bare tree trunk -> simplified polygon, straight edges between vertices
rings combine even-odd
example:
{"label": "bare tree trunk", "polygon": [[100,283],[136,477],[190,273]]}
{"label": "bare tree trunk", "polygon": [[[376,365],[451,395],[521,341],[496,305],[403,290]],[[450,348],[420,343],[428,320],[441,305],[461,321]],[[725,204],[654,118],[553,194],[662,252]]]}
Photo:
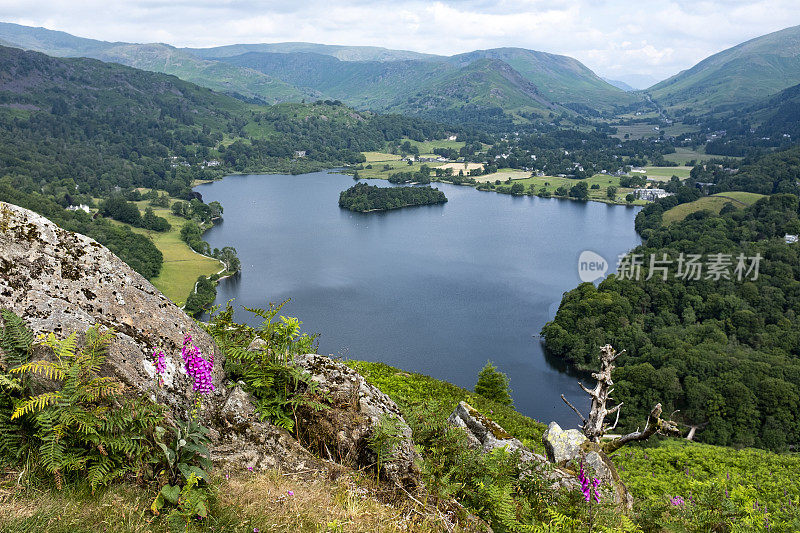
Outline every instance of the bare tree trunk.
{"label": "bare tree trunk", "polygon": [[[579,382],[580,388],[592,398],[591,407],[588,418],[583,416],[577,408],[573,405],[562,395],[562,400],[583,420],[583,433],[590,441],[599,443],[602,437],[607,431],[615,429],[618,423],[622,402],[611,408],[607,407],[608,402],[612,399],[610,395],[614,391],[613,386],[612,373],[615,367],[612,362],[625,351],[617,353],[611,345],[605,345],[600,350],[600,358],[601,366],[600,371],[592,374],[596,381],[594,389],[589,389]],[[609,454],[630,442],[644,440],[656,433],[673,434],[678,432],[676,424],[670,420],[664,420],[660,418],[662,411],[661,404],[657,404],[653,409],[650,414],[644,431],[631,433],[604,444],[601,448]],[[616,413],[615,423],[610,427],[605,424],[605,418]]]}

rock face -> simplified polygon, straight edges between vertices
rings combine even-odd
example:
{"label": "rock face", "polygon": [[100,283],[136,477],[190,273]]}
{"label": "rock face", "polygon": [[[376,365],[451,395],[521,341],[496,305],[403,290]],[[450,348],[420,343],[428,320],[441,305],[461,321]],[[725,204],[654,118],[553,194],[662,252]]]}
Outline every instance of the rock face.
{"label": "rock face", "polygon": [[548,458],[551,462],[561,464],[580,456],[581,447],[588,439],[577,429],[563,430],[554,420],[543,434],[542,438]]}
{"label": "rock face", "polygon": [[420,473],[417,464],[419,458],[412,441],[411,430],[403,418],[398,407],[388,396],[370,384],[358,373],[342,363],[322,355],[308,354],[295,357],[295,364],[310,374],[330,404],[329,408],[318,411],[306,408],[298,412],[298,428],[301,440],[322,456],[344,465],[360,468],[375,464],[378,456],[369,446],[369,440],[382,417],[392,417],[398,422],[400,441],[396,447],[392,459],[383,463],[381,473],[389,480],[407,488],[420,487]]}
{"label": "rock face", "polygon": [[[90,238],[63,230],[42,216],[17,206],[0,202],[0,307],[9,309],[23,317],[34,332],[53,332],[62,338],[73,332],[82,332],[95,324],[113,328],[116,334],[102,373],[114,376],[125,384],[128,393],[147,394],[168,405],[173,417],[185,417],[192,404],[192,381],[185,373],[180,352],[185,333],[190,335],[205,357],[214,356],[214,393],[204,398],[203,414],[214,442],[213,457],[219,460],[231,460],[256,468],[280,467],[295,471],[324,467],[324,463],[305,450],[285,431],[258,420],[249,399],[241,389],[230,390],[224,380],[222,354],[218,353],[213,339],[190,318],[142,277],[104,247]],[[166,365],[163,387],[156,387],[152,353],[155,346],[164,350]]]}
{"label": "rock face", "polygon": [[190,403],[192,381],[184,372],[180,351],[185,334],[189,334],[205,356],[215,356],[214,384],[216,388],[210,403],[223,402],[222,361],[213,341],[195,322],[173,304],[146,280],[105,248],[90,238],[63,230],[42,216],[16,206],[0,202],[0,305],[22,316],[35,332],[53,332],[58,336],[65,336],[74,331],[83,332],[95,323],[114,329],[116,336],[107,364],[117,378],[133,390],[154,391],[155,377],[152,355],[154,347],[161,347],[165,354],[166,369],[163,386],[157,393],[159,399],[177,412]]}

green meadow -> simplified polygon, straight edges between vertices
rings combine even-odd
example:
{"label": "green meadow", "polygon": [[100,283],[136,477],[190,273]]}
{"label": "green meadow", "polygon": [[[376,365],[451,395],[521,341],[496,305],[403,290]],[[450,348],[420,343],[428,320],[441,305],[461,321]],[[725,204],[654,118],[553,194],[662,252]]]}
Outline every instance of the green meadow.
{"label": "green meadow", "polygon": [[763,197],[763,195],[745,192],[725,192],[701,198],[692,202],[678,205],[664,212],[662,217],[662,221],[665,225],[684,220],[688,215],[702,210],[706,210],[718,214],[725,205],[730,203],[739,208],[743,208],[753,204],[759,199]]}
{"label": "green meadow", "polygon": [[[163,257],[163,264],[161,272],[158,276],[150,280],[154,286],[172,301],[178,305],[183,305],[192,290],[199,276],[209,276],[220,271],[223,266],[218,260],[198,254],[191,249],[180,237],[180,231],[186,220],[176,216],[168,208],[152,207],[156,215],[167,219],[171,226],[170,232],[157,232],[140,228],[131,228],[134,232],[148,236],[162,253]],[[150,206],[148,201],[134,202],[139,208],[142,213]],[[179,200],[170,198],[170,205]],[[144,193],[148,189],[139,189]],[[116,221],[112,222],[122,224]]]}

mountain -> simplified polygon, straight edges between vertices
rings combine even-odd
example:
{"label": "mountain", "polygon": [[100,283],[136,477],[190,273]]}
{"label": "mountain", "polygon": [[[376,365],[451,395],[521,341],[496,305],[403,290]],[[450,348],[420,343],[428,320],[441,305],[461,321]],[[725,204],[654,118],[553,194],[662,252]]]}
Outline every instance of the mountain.
{"label": "mountain", "polygon": [[440,79],[453,69],[450,65],[436,62],[413,60],[379,61],[344,61],[332,56],[315,53],[301,52],[282,53],[264,52],[249,52],[241,55],[221,58],[223,62],[240,67],[252,69],[285,81],[292,85],[320,92],[329,97],[339,99],[353,106],[381,110],[389,108],[398,100],[436,80]]}
{"label": "mountain", "polygon": [[693,67],[655,85],[647,91],[656,102],[666,109],[681,109],[700,114],[719,109],[731,109],[738,105],[754,103],[800,82],[800,26],[795,26],[753,39],[708,57]]}
{"label": "mountain", "polygon": [[0,39],[16,47],[61,57],[87,57],[109,62],[114,62],[140,69],[174,75],[184,80],[193,82],[215,90],[266,102],[298,101],[307,97],[316,97],[320,95],[297,89],[282,81],[251,70],[234,68],[224,63],[205,60],[166,44],[138,44],[118,42],[109,42],[76,37],[66,33],[42,28],[34,28],[8,23],[0,23]]}
{"label": "mountain", "polygon": [[280,53],[311,53],[330,56],[343,61],[392,61],[416,59],[439,59],[443,56],[402,50],[395,50],[379,47],[330,45],[301,42],[287,42],[283,43],[238,44],[208,48],[185,48],[184,50],[204,59],[217,59],[245,54],[249,52]]}
{"label": "mountain", "polygon": [[517,112],[542,114],[548,111],[564,111],[560,107],[547,99],[539,88],[506,63],[497,59],[483,58],[472,62],[463,67],[449,72],[444,76],[434,80],[425,89],[408,98],[398,101],[389,108],[391,110],[415,114],[430,114],[438,110],[458,110],[466,107],[485,108],[499,108],[509,112]]}
{"label": "mountain", "polygon": [[341,46],[306,43],[242,44],[203,49],[175,47],[162,43],[141,44],[100,41],[80,38],[61,32],[0,22],[0,39],[19,47],[58,56],[83,56],[173,75],[185,80],[250,100],[272,103],[310,99],[337,99],[361,109],[419,114],[450,120],[462,116],[465,109],[507,113],[517,117],[548,116],[549,111],[574,112],[590,115],[609,114],[619,107],[628,107],[639,98],[607,83],[578,61],[569,57],[517,48],[482,50],[448,57],[375,47]]}
{"label": "mountain", "polygon": [[611,85],[620,89],[627,92],[635,91],[636,89],[623,81],[618,80],[614,80],[603,77],[601,78]]}
{"label": "mountain", "polygon": [[251,69],[239,68],[223,62],[200,59],[186,52],[165,44],[128,44],[122,43],[92,53],[91,57],[104,61],[118,63],[144,70],[174,75],[181,79],[205,86],[216,91],[240,95],[250,99],[261,100],[270,103],[293,101],[321,96],[317,93],[299,89],[281,80]]}
{"label": "mountain", "polygon": [[635,101],[635,97],[603,80],[587,67],[574,58],[519,48],[497,48],[499,49],[480,50],[453,56],[447,60],[452,64],[464,66],[483,58],[500,60],[508,64],[524,78],[536,85],[548,100],[581,112],[586,108],[601,111],[609,111],[618,106],[627,105]]}

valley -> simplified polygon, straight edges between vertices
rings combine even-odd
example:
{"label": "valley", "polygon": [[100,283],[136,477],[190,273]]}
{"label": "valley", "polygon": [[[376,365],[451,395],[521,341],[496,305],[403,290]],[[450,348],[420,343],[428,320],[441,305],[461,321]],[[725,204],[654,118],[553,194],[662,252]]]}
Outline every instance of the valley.
{"label": "valley", "polygon": [[[164,25],[170,6],[118,6],[135,33],[79,32],[55,15],[46,22],[77,34],[20,24],[43,20],[32,7],[0,27],[0,531],[331,531],[634,531],[649,532],[800,531],[800,418],[800,26],[764,26],[756,16],[746,30],[708,31],[751,7],[675,18],[674,50],[656,42],[666,11],[640,6],[606,28],[554,8],[514,37],[508,3],[399,10],[390,29],[349,21],[343,44],[304,42],[343,26],[342,12],[315,26],[291,16],[293,6],[261,6],[236,23],[223,19],[241,3],[215,4],[214,21],[191,39],[175,40],[207,6],[188,2],[180,24]],[[432,37],[414,29],[404,41],[388,38],[443,11],[449,18]],[[705,58],[685,59],[700,45],[713,48]],[[635,85],[658,70],[666,80]],[[483,15],[457,25],[471,9]]]}

